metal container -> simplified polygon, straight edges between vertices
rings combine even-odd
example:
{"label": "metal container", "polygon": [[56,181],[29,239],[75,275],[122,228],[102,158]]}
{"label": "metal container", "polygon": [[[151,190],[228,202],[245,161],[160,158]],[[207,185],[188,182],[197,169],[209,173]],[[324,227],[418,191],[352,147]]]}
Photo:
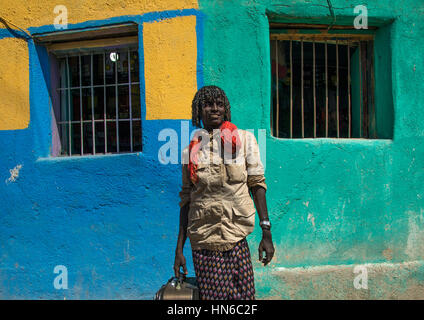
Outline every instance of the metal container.
{"label": "metal container", "polygon": [[187,277],[189,278],[184,277],[178,278],[173,276],[170,280],[159,289],[155,296],[155,300],[199,300],[199,290],[196,282],[196,278],[192,277]]}

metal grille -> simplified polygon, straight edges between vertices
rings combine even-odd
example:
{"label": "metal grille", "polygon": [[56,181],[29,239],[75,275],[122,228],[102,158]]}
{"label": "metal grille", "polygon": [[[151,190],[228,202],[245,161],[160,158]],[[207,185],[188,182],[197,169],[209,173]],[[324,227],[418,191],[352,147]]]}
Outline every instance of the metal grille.
{"label": "metal grille", "polygon": [[376,138],[374,123],[374,86],[373,63],[373,41],[369,39],[350,37],[349,38],[330,36],[309,37],[304,35],[298,37],[278,34],[271,34],[272,108],[271,120],[272,135],[281,138],[315,138],[319,137],[334,138]]}
{"label": "metal grille", "polygon": [[141,137],[141,119],[138,52],[136,48],[129,47],[117,50],[107,50],[66,54],[59,57],[58,62],[60,83],[57,89],[60,97],[60,116],[57,122],[60,138],[62,156],[93,155],[116,153],[138,152],[142,150]]}

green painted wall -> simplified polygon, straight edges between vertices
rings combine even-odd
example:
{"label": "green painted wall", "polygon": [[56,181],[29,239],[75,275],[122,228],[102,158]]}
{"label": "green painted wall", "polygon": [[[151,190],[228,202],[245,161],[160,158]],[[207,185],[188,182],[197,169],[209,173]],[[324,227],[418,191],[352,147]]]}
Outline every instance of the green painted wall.
{"label": "green painted wall", "polygon": [[[353,9],[356,5],[367,5],[370,24],[380,27],[376,41],[375,57],[376,65],[376,122],[381,136],[394,139],[365,140],[361,139],[312,139],[296,140],[278,139],[270,136],[270,86],[269,17],[276,21],[319,23],[331,23],[330,14],[325,0],[303,1],[202,1],[198,5],[206,15],[204,38],[204,84],[217,84],[226,91],[232,104],[233,120],[240,128],[267,128],[266,157],[267,198],[276,249],[275,259],[268,269],[257,264],[257,247],[260,240],[259,227],[249,239],[255,266],[258,297],[285,297],[308,298],[320,296],[312,286],[291,297],[287,292],[287,281],[274,275],[281,268],[349,265],[367,263],[388,263],[395,266],[399,263],[424,260],[424,111],[424,92],[422,84],[424,75],[424,0],[384,1],[365,1],[331,0],[338,24],[352,24],[355,16]],[[422,284],[424,271],[421,267],[405,275],[411,287]],[[372,297],[386,297],[385,292],[380,291]],[[380,277],[383,283],[388,283],[386,277]],[[330,277],[327,281],[341,281]]]}

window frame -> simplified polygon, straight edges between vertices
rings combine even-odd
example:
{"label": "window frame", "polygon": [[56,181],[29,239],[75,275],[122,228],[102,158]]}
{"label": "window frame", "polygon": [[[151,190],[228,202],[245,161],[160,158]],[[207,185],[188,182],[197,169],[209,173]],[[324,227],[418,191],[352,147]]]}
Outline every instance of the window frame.
{"label": "window frame", "polygon": [[[329,30],[329,26],[321,25],[289,24],[279,23],[270,23],[270,61],[273,62],[272,53],[276,58],[276,66],[278,66],[278,56],[277,51],[273,53],[272,42],[283,41],[290,41],[290,49],[294,40],[302,43],[302,80],[301,90],[303,87],[303,42],[312,42],[314,50],[313,54],[315,58],[315,43],[325,41],[325,47],[327,47],[327,42],[334,41],[339,44],[353,42],[359,42],[359,55],[358,62],[360,67],[360,71],[357,77],[362,81],[358,88],[360,93],[359,102],[360,109],[359,124],[359,137],[352,137],[352,125],[351,106],[352,102],[351,91],[351,77],[350,70],[348,71],[349,109],[349,122],[348,137],[340,137],[339,132],[340,121],[337,122],[337,136],[328,137],[328,92],[325,93],[326,101],[326,118],[325,122],[326,130],[325,136],[317,136],[316,129],[316,113],[315,60],[314,61],[314,74],[313,78],[314,84],[314,128],[312,137],[304,137],[304,125],[303,120],[304,116],[303,103],[304,93],[302,89],[302,105],[297,107],[302,108],[302,135],[299,139],[318,138],[377,139],[377,134],[375,124],[375,86],[374,47],[375,27],[371,27],[370,30],[357,30],[347,26],[332,26],[333,30]],[[271,85],[271,108],[270,112],[271,128],[271,136],[277,138],[281,138],[279,128],[280,110],[278,92],[278,86],[275,93]],[[293,78],[290,74],[290,126],[288,139],[295,139],[299,137],[293,137]],[[273,77],[278,77],[278,67],[276,68],[274,76],[271,63],[271,83],[275,83]],[[337,100],[340,93],[340,88],[337,88]],[[274,50],[278,51],[277,47],[274,43]],[[276,97],[276,104],[273,100],[274,94]],[[328,78],[326,78],[326,86],[328,86]],[[327,63],[328,58],[326,55],[325,59]],[[340,108],[337,101],[337,109]],[[335,53],[338,55],[338,48]],[[292,64],[292,57],[289,58]],[[352,61],[349,61],[349,68]]]}
{"label": "window frame", "polygon": [[[52,81],[51,90],[53,109],[52,116],[53,120],[52,149],[51,156],[56,157],[95,156],[101,155],[122,154],[142,152],[143,147],[142,142],[142,127],[141,92],[140,85],[141,81],[140,66],[140,58],[138,40],[138,36],[128,36],[123,37],[100,39],[95,39],[80,41],[72,41],[53,43],[47,46],[51,64]],[[118,75],[116,62],[115,66],[115,82],[112,84],[106,84],[106,75],[105,71],[106,57],[107,53],[112,51],[124,51],[128,54],[127,58],[128,68],[128,82],[124,83],[119,83],[117,79]],[[69,115],[71,105],[70,100],[70,93],[72,89],[79,90],[80,104],[80,115],[79,120],[71,121],[69,117],[63,121],[60,117],[62,107],[61,102],[60,91],[66,91],[68,113]],[[118,101],[118,87],[126,86],[128,89],[128,102],[129,106],[128,115],[128,119],[123,119],[119,117]],[[93,55],[103,53],[103,84],[93,85]],[[69,74],[69,57],[74,57],[79,56],[79,86],[74,88],[70,83]],[[103,112],[103,118],[99,119],[95,119],[94,114],[94,101],[93,103],[94,89],[95,87],[103,88]],[[115,86],[115,119],[108,119],[106,113],[106,88]],[[130,145],[129,150],[122,151],[119,144],[120,140],[119,131],[120,122],[129,121],[129,135]],[[91,56],[90,67],[90,85],[85,87],[81,81],[81,57],[85,55]],[[83,119],[82,112],[82,89],[89,89],[91,93],[91,120]],[[67,86],[63,88],[60,87],[58,69],[58,60],[64,58],[67,60]],[[109,151],[107,129],[108,125],[111,121],[115,122],[116,142],[116,151]],[[80,125],[80,151],[73,154],[72,141],[74,140],[71,134],[71,127],[73,124]],[[104,151],[97,153],[96,146],[96,127],[97,123],[104,123],[103,130],[104,138]],[[83,127],[85,123],[91,123],[91,137],[92,140],[91,151],[84,152],[84,139],[89,139],[90,137],[85,137]],[[132,77],[130,55],[133,51],[137,51],[138,81],[132,81]],[[64,153],[59,129],[59,125],[68,122],[67,146]],[[138,100],[139,112],[138,116],[133,117],[133,102],[132,88],[134,85],[138,86]],[[135,141],[133,123],[139,121],[140,134]]]}

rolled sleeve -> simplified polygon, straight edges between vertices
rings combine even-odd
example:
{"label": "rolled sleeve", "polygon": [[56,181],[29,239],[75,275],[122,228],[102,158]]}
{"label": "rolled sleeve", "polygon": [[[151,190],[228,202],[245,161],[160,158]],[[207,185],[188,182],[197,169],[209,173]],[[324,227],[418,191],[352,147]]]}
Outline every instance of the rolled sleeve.
{"label": "rolled sleeve", "polygon": [[259,186],[265,188],[263,189],[267,190],[267,186],[265,182],[265,178],[264,175],[248,175],[247,182],[249,188],[255,187]]}

